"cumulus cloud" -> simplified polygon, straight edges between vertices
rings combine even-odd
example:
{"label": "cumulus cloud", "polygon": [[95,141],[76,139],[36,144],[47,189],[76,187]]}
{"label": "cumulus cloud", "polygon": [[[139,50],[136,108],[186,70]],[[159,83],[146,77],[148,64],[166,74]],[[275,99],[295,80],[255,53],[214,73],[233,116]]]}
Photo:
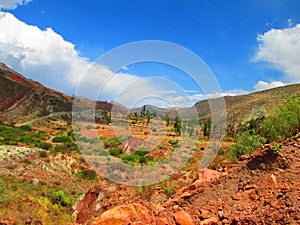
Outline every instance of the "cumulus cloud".
{"label": "cumulus cloud", "polygon": [[[13,14],[5,12],[0,12],[0,60],[6,64],[27,77],[40,82],[46,86],[63,92],[72,95],[79,84],[80,89],[76,91],[76,95],[84,96],[92,99],[113,100],[117,98],[121,90],[133,83],[142,79],[134,74],[124,73],[127,67],[122,67],[123,71],[115,74],[105,66],[90,62],[87,58],[81,57],[74,44],[65,40],[62,36],[58,34],[50,28],[43,30],[35,26],[29,25],[17,19]],[[169,90],[164,87],[159,86],[154,82],[148,82],[145,80],[138,82],[137,88],[132,87],[126,96],[130,99],[129,93],[131,96],[138,95],[143,90],[144,95],[148,93],[161,93],[160,90]],[[129,104],[125,100],[122,104]]]}
{"label": "cumulus cloud", "polygon": [[[259,48],[257,53],[255,57],[255,61],[260,61],[269,63],[272,67],[276,69],[284,72],[285,76],[285,80],[290,83],[296,83],[300,82],[300,23],[295,26],[284,29],[272,29],[263,34],[258,35],[257,40],[259,43]],[[289,23],[293,22],[290,19]]]}
{"label": "cumulus cloud", "polygon": [[25,5],[32,1],[33,0],[0,0],[0,9],[15,9],[20,5]]}
{"label": "cumulus cloud", "polygon": [[260,91],[273,88],[280,87],[285,85],[286,84],[280,81],[276,81],[270,82],[259,81],[254,87],[255,91]]}

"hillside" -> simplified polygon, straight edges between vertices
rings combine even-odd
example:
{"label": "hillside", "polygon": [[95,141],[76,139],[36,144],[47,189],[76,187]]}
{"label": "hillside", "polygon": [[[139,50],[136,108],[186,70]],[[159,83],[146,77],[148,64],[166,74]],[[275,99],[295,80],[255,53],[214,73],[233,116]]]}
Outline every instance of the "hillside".
{"label": "hillside", "polygon": [[41,117],[55,112],[62,112],[71,111],[72,107],[72,102],[70,97],[64,94],[54,90],[48,88],[38,83],[28,79],[4,65],[2,62],[0,66],[0,121],[7,124],[19,122],[25,122],[32,119],[37,117]]}
{"label": "hillside", "polygon": [[[227,120],[228,124],[232,124],[250,120],[258,118],[264,116],[267,111],[274,108],[288,99],[292,95],[300,96],[300,84],[295,84],[291,85],[288,85],[281,87],[271,89],[239,96],[226,96],[224,97],[227,113]],[[209,105],[207,100],[198,102],[194,105],[199,113],[200,118],[208,118],[210,113]]]}

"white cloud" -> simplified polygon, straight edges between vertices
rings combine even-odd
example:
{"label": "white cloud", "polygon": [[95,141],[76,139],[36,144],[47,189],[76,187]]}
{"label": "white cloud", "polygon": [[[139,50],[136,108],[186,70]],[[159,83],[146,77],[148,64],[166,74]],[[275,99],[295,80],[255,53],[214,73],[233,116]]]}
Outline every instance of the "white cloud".
{"label": "white cloud", "polygon": [[254,87],[255,91],[260,91],[273,88],[280,87],[285,85],[286,84],[280,81],[275,81],[268,83],[269,82],[259,81],[258,82]]}
{"label": "white cloud", "polygon": [[[105,66],[90,62],[88,59],[80,56],[73,43],[64,40],[62,36],[58,34],[50,28],[42,30],[35,26],[29,25],[19,20],[10,13],[0,12],[0,60],[17,71],[32,79],[40,82],[46,86],[63,92],[72,95],[77,87],[80,83],[80,89],[77,93],[81,96],[85,96],[93,99],[97,98],[99,91],[101,91],[99,99],[104,100],[114,100],[123,89],[132,83],[137,81],[141,78],[133,74],[121,73],[114,74],[111,70]],[[158,85],[154,82],[147,82],[144,80],[137,85],[138,88],[132,88],[127,94],[128,98],[135,95],[140,95],[141,89],[144,95],[151,93],[159,94],[162,90],[169,91],[163,87]],[[130,102],[120,102],[125,104]],[[127,70],[127,67],[122,68]]]}
{"label": "white cloud", "polygon": [[[254,59],[256,61],[263,61],[269,63],[276,69],[284,72],[286,81],[292,83],[296,82],[300,82],[300,24],[296,25],[296,26],[284,29],[272,29],[263,34],[258,35],[257,40],[259,43],[259,48],[257,53]],[[290,19],[289,23],[293,22]]]}
{"label": "white cloud", "polygon": [[0,0],[0,9],[15,9],[20,5],[25,5],[32,1],[33,0]]}

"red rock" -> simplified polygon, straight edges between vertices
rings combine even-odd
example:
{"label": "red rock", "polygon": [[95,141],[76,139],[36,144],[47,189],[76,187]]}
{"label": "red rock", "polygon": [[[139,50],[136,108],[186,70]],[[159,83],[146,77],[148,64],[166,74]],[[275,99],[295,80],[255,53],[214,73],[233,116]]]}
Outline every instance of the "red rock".
{"label": "red rock", "polygon": [[200,225],[217,225],[218,223],[218,219],[214,218],[216,217],[210,217],[212,218],[205,219],[205,220],[200,222]]}
{"label": "red rock", "polygon": [[277,200],[275,201],[270,205],[274,208],[278,208],[279,206],[279,201]]}
{"label": "red rock", "polygon": [[146,225],[151,223],[151,216],[147,208],[138,203],[132,203],[134,204],[123,205],[115,207],[105,212],[91,224],[96,225],[121,225],[132,218],[139,218],[139,222],[143,221],[143,224]]}
{"label": "red rock", "polygon": [[206,219],[208,217],[209,213],[209,211],[201,209],[201,213],[200,217],[203,219]]}
{"label": "red rock", "polygon": [[181,225],[194,225],[194,223],[190,215],[186,212],[182,210],[179,211],[174,214],[175,219],[176,223],[176,224]]}

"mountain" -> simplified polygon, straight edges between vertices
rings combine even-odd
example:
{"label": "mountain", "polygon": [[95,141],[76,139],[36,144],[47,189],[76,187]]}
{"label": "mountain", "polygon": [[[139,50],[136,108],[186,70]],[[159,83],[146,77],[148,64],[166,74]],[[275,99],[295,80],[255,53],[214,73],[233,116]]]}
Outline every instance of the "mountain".
{"label": "mountain", "polygon": [[56,112],[71,111],[72,105],[71,97],[59,92],[46,87],[37,82],[31,80],[26,78],[20,74],[14,71],[1,62],[0,65],[0,121],[4,123],[21,122],[29,120],[37,116],[44,116]]}
{"label": "mountain", "polygon": [[[248,121],[252,119],[256,119],[264,116],[268,112],[280,104],[284,102],[291,96],[295,95],[300,97],[300,84],[295,84],[291,85],[288,85],[258,92],[251,93],[246,95],[236,96],[224,96],[227,114],[227,123],[231,124]],[[200,118],[208,118],[210,114],[210,110],[208,100],[197,102],[194,106],[197,110],[199,114]],[[214,99],[210,100],[214,102]]]}

